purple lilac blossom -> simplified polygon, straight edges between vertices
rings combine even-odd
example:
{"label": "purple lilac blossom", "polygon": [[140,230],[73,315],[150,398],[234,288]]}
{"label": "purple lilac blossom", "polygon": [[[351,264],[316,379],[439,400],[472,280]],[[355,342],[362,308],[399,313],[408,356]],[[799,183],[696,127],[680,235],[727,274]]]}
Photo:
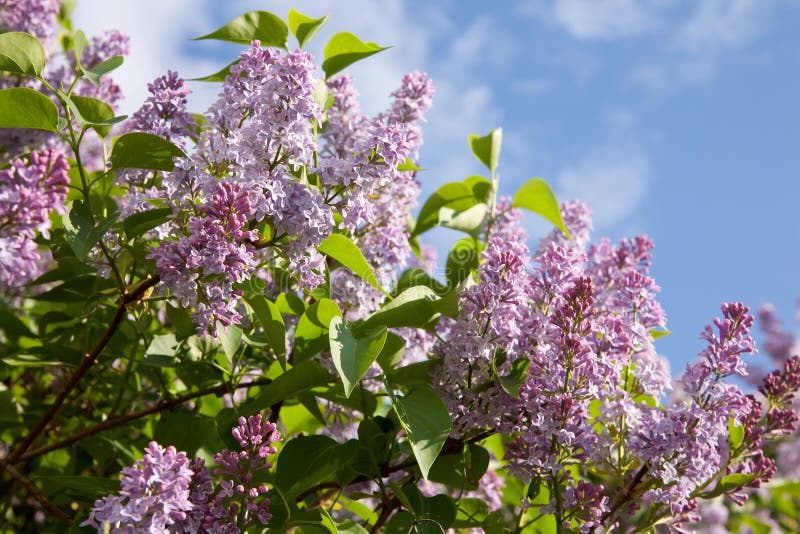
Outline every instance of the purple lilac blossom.
{"label": "purple lilac blossom", "polygon": [[57,16],[60,9],[61,0],[0,0],[0,33],[12,31],[29,33],[38,38],[42,43],[46,51],[50,50],[55,42],[56,33],[55,29]]}
{"label": "purple lilac blossom", "polygon": [[[467,438],[488,429],[510,435],[506,457],[508,471],[526,481],[535,478],[550,486],[558,484],[561,492],[586,504],[573,516],[560,514],[565,523],[588,532],[609,510],[603,486],[575,479],[562,466],[592,460],[599,464],[615,466],[630,429],[640,428],[647,406],[641,396],[659,396],[669,385],[669,371],[654,350],[651,329],[662,329],[667,319],[654,297],[659,289],[649,275],[651,241],[643,236],[613,246],[605,240],[585,251],[591,226],[588,208],[577,202],[562,205],[562,215],[574,239],[569,240],[557,229],[540,242],[531,258],[524,244],[524,233],[520,227],[521,214],[502,198],[497,207],[497,216],[489,228],[488,245],[482,256],[475,283],[462,289],[459,318],[437,332],[446,340],[433,349],[444,361],[435,374],[437,389],[451,412],[454,438]],[[530,366],[521,379],[519,395],[514,397],[500,387],[499,377],[508,377],[514,361]],[[599,414],[590,416],[590,402],[598,401]],[[597,434],[594,424],[600,422],[610,430]]]}
{"label": "purple lilac blossom", "polygon": [[272,515],[268,512],[269,500],[266,495],[268,489],[266,484],[254,482],[254,477],[271,468],[273,464],[266,459],[278,450],[271,444],[281,440],[275,425],[258,414],[247,418],[240,417],[237,425],[232,430],[232,434],[239,444],[241,451],[233,451],[226,449],[215,455],[216,468],[212,472],[219,480],[218,488],[213,500],[209,500],[209,506],[203,524],[207,532],[238,533],[249,526],[258,523],[266,525]]}
{"label": "purple lilac blossom", "polygon": [[[320,152],[322,157],[317,171],[328,193],[325,198],[343,214],[343,227],[358,237],[358,244],[380,281],[386,286],[395,280],[397,270],[405,266],[410,253],[406,221],[419,193],[419,186],[412,171],[398,171],[397,167],[420,147],[421,133],[417,125],[431,105],[433,86],[424,74],[413,73],[405,76],[399,89],[391,94],[394,99],[389,111],[372,118],[362,115],[359,110],[350,76],[340,76],[328,82],[328,88],[333,96],[333,104],[329,110],[325,127],[320,136],[324,143]],[[347,318],[353,320],[363,317],[378,308],[383,301],[383,295],[359,278],[343,269],[333,277],[333,291]]]}
{"label": "purple lilac blossom", "polygon": [[42,273],[45,261],[33,239],[39,235],[49,238],[50,212],[65,214],[64,203],[67,193],[69,167],[65,155],[53,149],[48,149],[40,152],[33,152],[28,159],[19,158],[13,161],[8,169],[0,171],[0,267],[0,290],[11,293],[20,291],[23,285]]}
{"label": "purple lilac blossom", "polygon": [[226,449],[215,455],[216,466],[212,475],[202,459],[198,458],[190,462],[185,453],[176,451],[172,446],[165,448],[153,441],[149,445],[143,458],[130,467],[123,468],[119,494],[108,495],[96,501],[87,520],[80,526],[91,526],[102,532],[109,527],[115,532],[140,532],[194,534],[200,532],[218,534],[238,534],[257,522],[265,526],[271,517],[268,511],[269,499],[265,497],[268,487],[256,478],[273,465],[266,459],[277,450],[272,444],[281,439],[274,424],[265,420],[258,414],[247,418],[241,417],[231,431],[242,450],[237,452]]}
{"label": "purple lilac blossom", "polygon": [[242,317],[235,308],[242,293],[233,286],[248,278],[256,265],[255,252],[252,242],[255,238],[255,233],[247,228],[247,216],[251,211],[250,197],[240,184],[217,182],[215,190],[209,202],[199,207],[200,216],[191,218],[186,226],[190,233],[179,241],[165,241],[151,251],[151,257],[156,260],[156,272],[184,307],[195,306],[197,311],[192,315],[200,334],[210,333],[216,337],[220,326],[225,327],[240,321]]}
{"label": "purple lilac blossom", "polygon": [[[148,85],[149,97],[125,125],[127,131],[139,131],[160,136],[185,150],[187,139],[196,125],[195,119],[186,111],[187,97],[191,92],[177,72],[170,71],[165,75],[161,76]],[[118,205],[123,218],[137,212],[154,208],[152,202],[166,198],[156,175],[152,172],[130,169],[124,169],[117,172],[116,183],[127,190],[127,194],[118,198]],[[167,237],[163,230],[158,237]]]}
{"label": "purple lilac blossom", "polygon": [[102,533],[109,526],[113,531],[167,533],[171,531],[171,527],[187,519],[187,513],[195,507],[190,500],[190,485],[194,474],[185,453],[176,451],[172,446],[165,448],[153,441],[149,445],[143,458],[130,467],[123,468],[119,494],[107,496],[96,501],[88,519],[81,526],[92,526]]}
{"label": "purple lilac blossom", "polygon": [[[150,253],[157,263],[157,273],[167,275],[167,286],[185,306],[194,305],[199,309],[194,316],[200,330],[215,332],[215,325],[238,323],[242,317],[236,310],[241,293],[232,286],[252,276],[261,262],[279,253],[288,261],[288,266],[306,288],[312,289],[324,281],[324,258],[315,248],[331,231],[333,224],[332,211],[318,190],[297,178],[293,173],[312,164],[316,148],[312,123],[321,121],[321,111],[313,97],[315,68],[308,53],[298,51],[283,55],[278,51],[263,47],[257,41],[240,55],[240,61],[232,67],[219,98],[207,111],[207,128],[200,134],[194,155],[176,160],[176,169],[163,177],[162,183],[184,237],[178,242],[163,242]],[[216,220],[221,215],[203,208],[221,187],[233,188],[237,197],[235,231],[242,234],[237,236],[229,232],[231,221]],[[259,238],[255,226],[265,223],[270,226],[274,242],[283,244],[280,248],[253,245]],[[217,237],[226,240],[218,244],[208,240],[221,229],[225,230]],[[197,218],[190,214],[204,212],[205,217]]]}
{"label": "purple lilac blossom", "polygon": [[[665,409],[653,408],[644,411],[639,427],[632,429],[629,449],[646,467],[655,487],[642,496],[647,501],[667,507],[677,519],[693,520],[696,503],[693,492],[711,480],[718,473],[729,454],[727,438],[730,418],[742,425],[748,420],[759,420],[758,404],[751,401],[736,387],[723,382],[724,378],[734,375],[744,376],[746,372],[741,355],[757,352],[749,332],[753,322],[753,316],[748,314],[749,308],[740,303],[722,305],[723,319],[714,318],[714,328],[707,326],[701,336],[707,343],[697,362],[688,365],[684,374],[678,382],[686,400],[677,402]],[[771,467],[757,458],[743,464],[742,473],[754,467],[766,478]]]}

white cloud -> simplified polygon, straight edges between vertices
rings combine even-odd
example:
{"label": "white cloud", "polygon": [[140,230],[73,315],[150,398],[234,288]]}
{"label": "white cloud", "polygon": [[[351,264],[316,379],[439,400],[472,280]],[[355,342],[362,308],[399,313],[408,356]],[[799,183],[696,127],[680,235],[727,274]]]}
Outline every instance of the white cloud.
{"label": "white cloud", "polygon": [[650,90],[661,92],[673,90],[684,86],[704,83],[714,78],[727,54],[740,51],[753,42],[762,30],[771,9],[775,8],[776,3],[756,0],[707,0],[691,4],[690,13],[681,21],[674,24],[669,30],[670,38],[663,57],[650,59],[646,65],[636,68],[631,75],[632,79]]}
{"label": "white cloud", "polygon": [[636,210],[647,192],[650,170],[650,164],[647,155],[642,150],[634,148],[626,150],[618,147],[607,147],[587,155],[575,163],[564,168],[558,173],[555,185],[558,198],[562,200],[579,199],[592,207],[595,228],[601,231],[611,228],[625,222]]}
{"label": "white cloud", "polygon": [[[205,10],[196,10],[197,2],[192,0],[139,0],[135,2],[111,2],[103,0],[81,0],[77,4],[73,25],[83,30],[90,36],[99,34],[108,29],[118,29],[131,37],[131,52],[122,67],[113,73],[113,77],[121,86],[126,97],[122,107],[124,112],[129,114],[137,109],[147,96],[147,84],[170,69],[177,70],[185,78],[202,76],[218,70],[217,62],[184,53],[182,49],[186,43],[187,38],[200,35],[211,26],[211,22],[204,14]],[[207,85],[203,87],[193,84],[192,89],[200,92],[200,97],[207,103],[211,101],[218,88]]]}
{"label": "white cloud", "polygon": [[728,49],[732,49],[742,46],[756,36],[762,23],[767,2],[752,0],[708,0],[696,3],[690,17],[678,27],[674,40],[674,47],[691,54],[709,55]]}
{"label": "white cloud", "polygon": [[664,1],[616,0],[556,0],[548,14],[549,18],[575,38],[588,40],[593,39],[611,40],[639,36],[649,33],[658,28],[661,23],[657,7]]}

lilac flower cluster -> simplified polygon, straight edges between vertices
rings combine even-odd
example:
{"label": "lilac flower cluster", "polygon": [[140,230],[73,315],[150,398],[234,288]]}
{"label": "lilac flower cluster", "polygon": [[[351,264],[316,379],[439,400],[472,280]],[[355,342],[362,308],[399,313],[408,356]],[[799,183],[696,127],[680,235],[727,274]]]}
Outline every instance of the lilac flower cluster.
{"label": "lilac flower cluster", "polygon": [[197,311],[192,315],[200,334],[210,331],[216,337],[220,326],[225,327],[240,321],[241,317],[235,306],[243,293],[233,285],[244,281],[256,265],[255,249],[252,243],[256,238],[255,232],[248,229],[247,218],[251,211],[251,198],[240,183],[216,182],[214,191],[209,202],[199,207],[200,216],[191,218],[187,225],[190,234],[177,241],[164,241],[152,251],[151,256],[156,261],[158,274],[164,284],[172,289],[174,295],[184,307],[195,306]]}
{"label": "lilac flower cluster", "polygon": [[[187,138],[196,127],[196,120],[186,111],[187,97],[191,92],[177,72],[170,71],[165,75],[158,78],[148,85],[149,96],[128,122],[123,126],[130,131],[139,131],[160,136],[185,150]],[[152,209],[152,201],[167,200],[155,173],[131,169],[117,170],[116,183],[127,190],[127,194],[119,198],[118,205],[123,218],[137,212]]]}
{"label": "lilac flower cluster", "polygon": [[[760,417],[760,407],[745,396],[738,387],[725,383],[723,379],[733,375],[743,376],[746,372],[741,356],[756,352],[753,341],[749,334],[754,318],[741,302],[722,305],[723,318],[714,320],[715,330],[707,326],[701,336],[708,343],[697,362],[688,365],[685,372],[678,382],[685,400],[676,402],[666,409],[652,408],[644,410],[638,428],[633,429],[628,449],[641,463],[652,479],[652,488],[642,495],[646,502],[658,503],[667,508],[677,524],[683,521],[696,519],[695,514],[697,492],[708,485],[722,469],[752,472],[757,480],[768,480],[773,470],[771,462],[760,454],[760,447],[752,452],[761,456],[751,456],[737,467],[738,458],[728,450],[729,421],[733,419],[738,424],[744,424],[747,433],[754,433],[754,424]],[[756,443],[755,435],[748,442]]]}
{"label": "lilac flower cluster", "polygon": [[56,18],[59,12],[61,0],[0,0],[0,33],[12,31],[23,32],[31,34],[38,38],[44,46],[45,50],[51,50],[55,41],[55,34]]}
{"label": "lilac flower cluster", "polygon": [[51,212],[63,214],[69,179],[67,174],[69,167],[65,156],[53,148],[31,153],[28,159],[19,158],[13,161],[10,167],[0,172],[0,267],[0,291],[11,293],[19,292],[23,285],[42,274],[45,261],[34,240],[39,234],[49,238],[50,218]]}
{"label": "lilac flower cluster", "polygon": [[[591,223],[587,207],[577,202],[562,205],[564,219],[575,239],[568,241],[558,229],[545,238],[531,257],[520,225],[520,214],[501,199],[477,275],[477,283],[461,290],[459,318],[439,334],[447,340],[435,349],[443,360],[434,377],[439,391],[452,415],[454,436],[465,438],[489,429],[512,436],[506,451],[507,470],[525,480],[537,479],[560,490],[561,500],[548,505],[566,526],[591,531],[609,509],[603,485],[573,479],[565,465],[588,462],[614,463],[613,452],[629,430],[628,416],[635,425],[646,405],[639,400],[643,396],[658,396],[669,385],[669,374],[654,351],[651,329],[664,327],[665,317],[654,296],[658,288],[648,274],[651,242],[645,237],[622,241],[616,247],[605,241],[586,250]],[[593,426],[600,420],[615,430],[599,434]],[[566,496],[582,503],[567,514]],[[591,417],[589,407],[594,401],[600,413]],[[518,392],[508,386],[516,381]]]}
{"label": "lilac flower cluster", "polygon": [[[269,500],[265,497],[267,486],[256,480],[257,475],[273,466],[266,458],[277,451],[272,444],[280,439],[274,424],[266,421],[259,414],[248,418],[241,417],[231,432],[243,450],[236,452],[225,449],[215,456],[216,467],[212,478],[202,459],[189,460],[184,452],[179,452],[172,446],[165,448],[155,442],[150,443],[143,458],[130,467],[123,467],[119,493],[106,496],[96,501],[88,519],[82,523],[103,532],[110,527],[114,532],[195,533],[238,534],[257,522],[265,526],[271,517],[268,511]],[[213,478],[218,479],[216,494]]]}
{"label": "lilac flower cluster", "polygon": [[153,440],[149,445],[143,458],[130,467],[123,468],[119,494],[106,496],[96,501],[89,518],[82,524],[97,528],[98,532],[104,531],[106,525],[121,531],[166,533],[171,531],[167,528],[187,519],[187,513],[195,507],[189,499],[190,495],[189,487],[194,474],[185,453],[176,451],[171,445],[165,449]]}
{"label": "lilac flower cluster", "polygon": [[[241,56],[224,83],[220,97],[207,112],[207,128],[202,131],[194,155],[178,160],[174,171],[163,177],[164,190],[175,211],[181,237],[177,242],[163,241],[150,254],[156,261],[156,271],[185,306],[198,305],[195,317],[199,331],[216,334],[218,325],[237,323],[241,317],[236,309],[241,293],[232,286],[251,277],[262,262],[275,262],[281,253],[302,284],[311,289],[323,282],[324,258],[315,248],[329,233],[333,225],[332,212],[317,189],[294,175],[312,164],[315,146],[312,124],[321,120],[320,109],[313,97],[315,68],[308,53],[298,51],[285,55],[254,42]],[[224,192],[233,203],[223,209],[204,207]],[[171,120],[186,128],[186,118],[179,106],[171,106],[176,114]],[[254,243],[264,236],[256,227],[266,227],[271,240],[256,247]],[[175,92],[166,91],[153,97],[163,107],[164,97],[174,98]],[[279,241],[282,246],[277,248],[266,246]]]}
{"label": "lilac flower cluster", "polygon": [[[327,192],[326,198],[343,216],[342,226],[358,238],[358,244],[381,281],[386,282],[393,280],[397,270],[405,265],[410,253],[406,220],[420,190],[412,171],[399,171],[397,167],[420,148],[422,139],[419,122],[430,107],[433,94],[433,83],[422,73],[414,72],[404,76],[400,88],[391,94],[394,98],[389,111],[373,118],[360,114],[351,78],[346,75],[329,80],[328,88],[333,97],[333,104],[329,110],[325,127],[320,136],[324,143],[317,172]],[[332,274],[332,292],[350,320],[364,317],[379,307],[383,300],[381,293],[344,269]]]}

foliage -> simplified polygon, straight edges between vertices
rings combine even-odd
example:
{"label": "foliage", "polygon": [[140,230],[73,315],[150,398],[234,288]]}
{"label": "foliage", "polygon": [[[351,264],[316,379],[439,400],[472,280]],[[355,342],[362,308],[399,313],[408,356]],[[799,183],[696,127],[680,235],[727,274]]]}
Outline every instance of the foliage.
{"label": "foliage", "polygon": [[[698,503],[720,498],[740,504],[775,473],[772,444],[795,432],[797,417],[790,404],[800,385],[800,358],[788,358],[762,381],[757,399],[725,380],[746,373],[742,356],[756,351],[749,333],[754,319],[745,305],[729,302],[702,335],[708,346],[676,383],[672,401],[663,400],[672,379],[654,347],[666,324],[649,271],[652,243],[645,237],[589,245],[590,211],[578,201],[559,204],[545,180],[531,179],[510,199],[497,196],[502,131],[469,136],[469,147],[488,173],[444,184],[411,216],[417,201],[421,123],[432,102],[433,84],[418,71],[404,76],[388,110],[373,117],[360,112],[351,79],[340,71],[387,48],[342,31],[329,39],[319,69],[308,52],[288,52],[291,34],[302,48],[327,21],[291,10],[287,22],[270,12],[250,11],[203,37],[245,45],[237,59],[205,81],[221,84],[218,100],[201,116],[186,111],[187,86],[171,71],[149,84],[150,96],[131,118],[116,115],[120,92],[112,77],[127,52],[127,38],[115,31],[89,39],[69,23],[70,2],[26,0],[0,10],[0,285],[0,465],[5,523],[9,530],[55,532],[114,529],[138,532],[438,532],[479,528],[487,532],[655,531],[658,524],[677,531],[699,519]],[[446,259],[443,280],[433,276],[431,252],[418,240],[437,225],[462,232]],[[538,214],[555,226],[532,250],[528,249],[521,209]],[[796,483],[773,487],[774,506],[796,510]]]}

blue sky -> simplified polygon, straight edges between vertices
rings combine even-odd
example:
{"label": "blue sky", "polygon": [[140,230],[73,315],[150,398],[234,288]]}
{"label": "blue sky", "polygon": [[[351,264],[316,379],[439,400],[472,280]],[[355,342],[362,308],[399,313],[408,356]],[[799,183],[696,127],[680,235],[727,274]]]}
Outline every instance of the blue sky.
{"label": "blue sky", "polygon": [[[501,191],[511,195],[517,186],[535,175],[548,181],[561,199],[579,198],[589,203],[595,213],[595,239],[605,235],[615,239],[646,232],[656,243],[652,273],[663,290],[660,299],[673,334],[658,341],[659,352],[670,359],[675,374],[703,347],[697,335],[725,301],[742,300],[755,310],[761,302],[772,301],[791,328],[796,296],[800,295],[800,222],[797,218],[800,178],[800,3],[789,0],[564,0],[526,2],[420,1],[414,0],[317,2],[188,0],[120,2],[79,0],[76,23],[91,34],[114,26],[132,35],[132,54],[119,75],[128,98],[125,111],[134,111],[145,95],[145,84],[172,67],[188,78],[211,74],[235,57],[239,46],[187,40],[215,29],[242,12],[260,8],[284,16],[291,6],[311,16],[331,15],[327,26],[311,43],[310,50],[318,54],[331,33],[345,30],[392,48],[351,68],[366,111],[380,111],[405,71],[425,70],[436,83],[437,94],[425,128],[425,145],[421,153],[423,199],[440,184],[483,171],[467,150],[466,136],[503,126],[504,142],[500,165]],[[192,109],[200,112],[213,99],[217,86],[193,84]],[[534,238],[548,227],[530,216],[529,229]],[[441,230],[431,237],[440,246],[456,237]]]}

